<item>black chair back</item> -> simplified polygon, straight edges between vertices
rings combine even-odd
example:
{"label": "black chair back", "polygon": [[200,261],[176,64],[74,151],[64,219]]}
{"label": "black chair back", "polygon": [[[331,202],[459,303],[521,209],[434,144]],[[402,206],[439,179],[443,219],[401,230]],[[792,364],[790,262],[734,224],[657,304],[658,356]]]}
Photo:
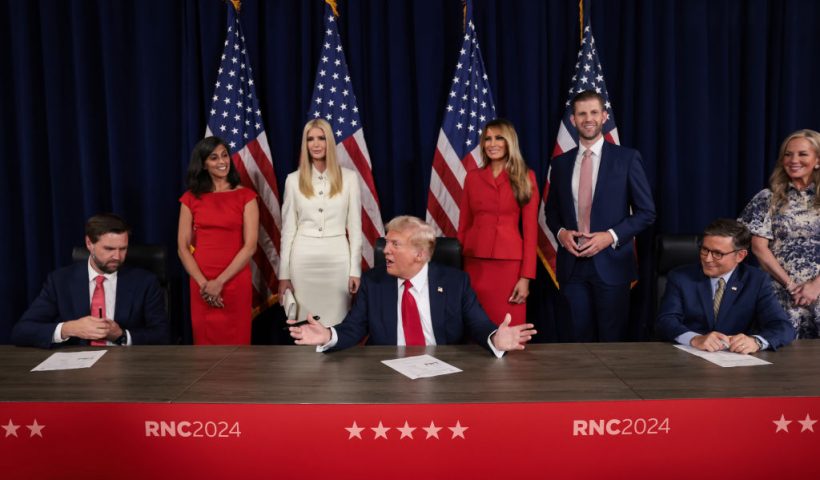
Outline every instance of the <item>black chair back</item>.
{"label": "black chair back", "polygon": [[677,267],[688,264],[699,263],[699,248],[702,236],[698,235],[679,235],[663,234],[656,237],[656,255],[655,286],[656,290],[655,301],[656,311],[659,306],[665,290],[668,272]]}
{"label": "black chair back", "polygon": [[[457,239],[453,237],[437,237],[435,248],[431,261],[458,269],[462,269],[462,261],[461,246]],[[384,254],[385,241],[384,237],[377,239],[374,254],[374,263],[376,267],[385,265]]]}

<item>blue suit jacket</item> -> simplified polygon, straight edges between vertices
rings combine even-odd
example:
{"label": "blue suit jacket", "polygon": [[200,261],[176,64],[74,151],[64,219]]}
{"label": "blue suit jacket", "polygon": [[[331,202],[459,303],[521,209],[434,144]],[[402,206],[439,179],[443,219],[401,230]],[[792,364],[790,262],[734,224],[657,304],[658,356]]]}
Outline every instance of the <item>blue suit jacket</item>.
{"label": "blue suit jacket", "polygon": [[[617,248],[606,248],[592,258],[599,276],[605,283],[613,285],[628,283],[637,278],[633,245],[634,237],[655,220],[655,209],[650,186],[647,180],[640,154],[635,150],[615,145],[605,141],[601,153],[601,160],[591,209],[590,228],[593,233],[612,229],[618,237],[619,244]],[[577,218],[572,195],[572,175],[578,147],[554,159],[551,164],[549,193],[545,209],[547,225],[556,237],[560,229],[578,230]],[[573,269],[576,258],[560,246],[557,253],[557,275],[559,283],[568,280]]]}
{"label": "blue suit jacket", "polygon": [[[48,348],[55,345],[82,345],[89,343],[85,340],[72,338],[63,344],[51,344],[56,324],[87,316],[90,312],[88,269],[86,262],[78,262],[53,272],[48,276],[41,292],[13,328],[11,336],[12,342],[17,345],[26,345]],[[120,327],[129,331],[133,344],[167,344],[169,337],[169,324],[165,310],[163,294],[154,275],[142,269],[124,267],[118,270],[115,315],[114,320]]]}
{"label": "blue suit jacket", "polygon": [[[452,268],[430,263],[428,267],[428,287],[430,298],[431,319],[437,345],[463,343],[467,332],[477,344],[487,347],[488,336],[497,328],[489,319],[481,307],[465,273]],[[333,350],[344,349],[356,344],[369,333],[368,344],[379,345],[397,345],[397,323],[398,287],[396,277],[389,275],[383,266],[368,271],[364,275],[352,308],[341,324],[334,326],[339,340]]]}
{"label": "blue suit jacket", "polygon": [[678,336],[689,331],[704,334],[715,331],[730,335],[741,333],[759,335],[766,339],[773,350],[789,343],[796,337],[790,321],[774,295],[769,275],[762,271],[742,264],[738,265],[726,286],[717,319],[714,319],[711,283],[698,263],[678,268],[669,273],[667,286],[656,322],[656,332],[659,337],[672,341]]}

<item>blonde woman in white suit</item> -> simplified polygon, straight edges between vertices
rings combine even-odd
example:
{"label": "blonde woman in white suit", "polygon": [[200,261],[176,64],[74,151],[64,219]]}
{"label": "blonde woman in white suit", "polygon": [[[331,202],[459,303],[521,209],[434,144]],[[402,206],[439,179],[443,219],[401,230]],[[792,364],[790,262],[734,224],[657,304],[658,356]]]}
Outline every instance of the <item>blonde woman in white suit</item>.
{"label": "blonde woman in white suit", "polygon": [[362,245],[360,189],[357,175],[352,170],[340,167],[336,158],[336,146],[330,124],[321,119],[308,121],[304,128],[298,170],[288,175],[285,185],[282,213],[282,230],[279,272],[279,298],[282,303],[286,289],[291,289],[298,305],[298,320],[305,319],[308,313],[320,317],[320,322],[328,327],[341,323],[349,309],[351,297],[359,288],[361,273],[361,251]]}

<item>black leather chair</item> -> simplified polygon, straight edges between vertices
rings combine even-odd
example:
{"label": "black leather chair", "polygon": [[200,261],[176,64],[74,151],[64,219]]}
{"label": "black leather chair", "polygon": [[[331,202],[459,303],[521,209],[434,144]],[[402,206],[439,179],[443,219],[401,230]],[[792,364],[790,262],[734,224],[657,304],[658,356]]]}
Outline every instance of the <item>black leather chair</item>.
{"label": "black leather chair", "polygon": [[701,235],[662,235],[656,236],[656,243],[655,294],[655,304],[656,310],[658,309],[666,287],[668,272],[676,267],[688,264],[699,263],[699,250],[701,239]]}
{"label": "black leather chair", "polygon": [[[462,270],[462,263],[461,246],[457,239],[453,237],[437,237],[435,248],[431,261]],[[384,254],[385,241],[384,237],[377,239],[374,254],[374,263],[376,267],[385,265]]]}
{"label": "black leather chair", "polygon": [[[125,265],[141,268],[153,273],[157,276],[159,284],[163,291],[165,298],[165,302],[166,312],[169,312],[170,298],[166,261],[167,253],[164,245],[134,244],[130,244],[128,248]],[[73,247],[72,254],[72,259],[74,262],[87,261],[89,253],[85,246]]]}

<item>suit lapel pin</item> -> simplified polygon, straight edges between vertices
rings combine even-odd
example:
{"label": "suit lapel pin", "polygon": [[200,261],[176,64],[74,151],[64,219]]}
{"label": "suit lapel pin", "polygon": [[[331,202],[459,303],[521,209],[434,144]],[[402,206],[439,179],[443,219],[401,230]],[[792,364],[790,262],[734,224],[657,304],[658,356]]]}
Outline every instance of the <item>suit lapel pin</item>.
{"label": "suit lapel pin", "polygon": [[737,291],[737,287],[736,286],[732,286],[731,289],[733,291]]}
{"label": "suit lapel pin", "polygon": [[437,292],[439,293],[443,293],[444,291],[443,287],[439,286],[437,288]]}

